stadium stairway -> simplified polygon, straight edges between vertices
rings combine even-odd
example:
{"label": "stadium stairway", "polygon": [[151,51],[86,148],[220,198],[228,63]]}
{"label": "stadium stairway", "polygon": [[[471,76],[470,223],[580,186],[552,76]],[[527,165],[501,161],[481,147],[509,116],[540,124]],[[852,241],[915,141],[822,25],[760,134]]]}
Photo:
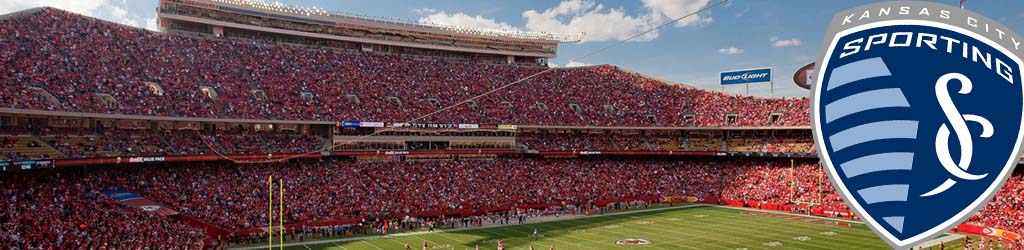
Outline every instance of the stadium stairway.
{"label": "stadium stairway", "polygon": [[179,213],[175,215],[170,216],[170,218],[179,220],[191,226],[198,228],[202,228],[206,234],[207,238],[203,243],[209,244],[212,240],[222,236],[227,236],[234,232],[229,231],[207,222],[203,221],[191,216]]}

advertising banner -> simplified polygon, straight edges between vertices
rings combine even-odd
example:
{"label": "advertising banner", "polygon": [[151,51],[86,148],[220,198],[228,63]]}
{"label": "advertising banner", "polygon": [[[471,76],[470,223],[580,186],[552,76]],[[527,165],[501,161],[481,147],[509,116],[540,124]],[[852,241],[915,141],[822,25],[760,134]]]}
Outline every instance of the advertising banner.
{"label": "advertising banner", "polygon": [[341,121],[341,126],[344,127],[359,127],[360,123],[361,122],[355,121],[343,121],[342,123]]}
{"label": "advertising banner", "polygon": [[360,122],[359,125],[359,127],[375,128],[380,128],[385,127],[385,124],[382,122]]}
{"label": "advertising banner", "polygon": [[498,129],[505,130],[516,130],[517,128],[517,126],[515,125],[509,125],[501,124],[503,125],[498,125]]}
{"label": "advertising banner", "polygon": [[1000,238],[1001,239],[1014,241],[1019,240],[1022,238],[1020,234],[1013,232],[1001,229],[983,226],[969,223],[958,225],[957,230],[962,232],[974,234],[983,235]]}
{"label": "advertising banner", "polygon": [[162,216],[169,216],[178,214],[179,213],[162,205],[139,195],[125,190],[117,189],[113,190],[106,190],[101,193],[115,200],[119,203],[132,207],[135,207],[151,213],[155,213]]}
{"label": "advertising banner", "polygon": [[25,160],[24,161],[6,162],[0,162],[0,171],[30,170],[35,169],[49,168],[53,168],[53,160]]}
{"label": "advertising banner", "polygon": [[731,71],[720,72],[721,85],[727,85],[742,84],[766,82],[772,82],[772,68],[758,68],[760,69],[755,69]]}

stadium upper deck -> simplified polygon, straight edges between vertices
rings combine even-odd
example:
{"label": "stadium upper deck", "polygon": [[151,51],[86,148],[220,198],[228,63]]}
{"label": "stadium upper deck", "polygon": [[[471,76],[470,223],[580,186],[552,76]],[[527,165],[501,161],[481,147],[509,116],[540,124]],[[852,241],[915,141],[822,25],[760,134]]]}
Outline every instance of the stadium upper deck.
{"label": "stadium upper deck", "polygon": [[263,38],[298,43],[325,45],[350,49],[409,55],[421,55],[497,63],[546,65],[548,59],[556,56],[558,43],[579,42],[584,34],[561,34],[500,30],[490,30],[432,24],[423,24],[331,12],[315,8],[309,9],[255,0],[161,0],[158,12],[160,27],[169,33],[188,33],[227,37]]}
{"label": "stadium upper deck", "polygon": [[[456,62],[445,60],[421,60],[372,52],[289,46],[257,39],[228,38],[201,38],[151,32],[89,18],[53,9],[44,9],[9,17],[0,23],[0,31],[11,35],[0,37],[1,58],[4,64],[0,66],[0,105],[6,113],[54,115],[54,111],[76,112],[80,115],[142,115],[153,119],[170,117],[174,119],[209,118],[301,121],[332,124],[336,121],[402,122],[420,118],[417,122],[457,124],[462,123],[564,126],[643,127],[756,127],[807,126],[807,98],[767,98],[733,95],[668,83],[612,66],[556,69],[478,99],[462,102],[545,69],[541,67]],[[452,108],[428,117],[421,116],[448,106]]]}

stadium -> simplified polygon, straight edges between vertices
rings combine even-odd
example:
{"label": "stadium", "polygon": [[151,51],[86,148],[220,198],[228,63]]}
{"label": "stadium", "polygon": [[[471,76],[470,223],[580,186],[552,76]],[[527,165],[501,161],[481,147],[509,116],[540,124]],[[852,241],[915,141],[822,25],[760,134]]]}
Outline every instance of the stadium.
{"label": "stadium", "polygon": [[[160,0],[156,10],[159,33],[49,7],[32,8],[0,15],[0,209],[0,248],[5,249],[764,249],[884,249],[890,247],[865,226],[829,182],[812,139],[808,97],[768,97],[733,93],[683,84],[613,65],[549,67],[562,45],[580,42],[588,34],[495,30],[401,21],[251,0]],[[914,249],[1020,249],[1024,244],[1024,173],[1018,171],[985,207],[960,226]]]}

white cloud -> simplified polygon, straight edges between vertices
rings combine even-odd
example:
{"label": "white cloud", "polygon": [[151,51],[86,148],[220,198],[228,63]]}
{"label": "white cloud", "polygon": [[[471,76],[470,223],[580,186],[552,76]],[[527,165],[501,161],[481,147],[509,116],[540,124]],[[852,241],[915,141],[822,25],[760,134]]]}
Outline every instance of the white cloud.
{"label": "white cloud", "polygon": [[132,26],[139,27],[139,21],[128,17],[128,11],[122,7],[118,6],[109,6],[110,11],[110,15],[113,19],[115,21],[119,23]]}
{"label": "white cloud", "polygon": [[420,15],[427,15],[432,14],[438,12],[436,9],[428,8],[415,8],[417,9],[413,9],[412,12],[413,13]]}
{"label": "white cloud", "polygon": [[[150,23],[149,19],[153,19],[152,22],[154,28],[156,26],[155,17],[145,17],[138,15],[140,13],[130,13],[126,7],[126,0],[116,1],[118,0],[0,0],[0,15],[32,8],[48,6],[84,15],[142,28],[149,28]],[[145,13],[148,15],[155,15],[155,13]]]}
{"label": "white cloud", "polygon": [[738,48],[734,47],[730,47],[728,48],[723,48],[718,50],[718,53],[726,55],[736,55],[741,54],[745,52],[745,50]]}
{"label": "white cloud", "polygon": [[[463,13],[450,13],[429,9],[414,9],[413,12],[425,15],[419,21],[452,25],[493,29],[516,30],[539,32],[564,33],[585,33],[584,42],[595,41],[623,40],[661,24],[690,13],[706,6],[710,0],[643,0],[643,11],[634,15],[630,15],[622,8],[609,8],[592,0],[563,0],[556,6],[543,10],[528,10],[521,13],[526,23],[521,27],[517,27],[485,17],[478,15],[474,16]],[[710,23],[713,19],[705,14],[687,17],[675,23],[674,27],[686,27]],[[650,41],[660,36],[657,30],[635,39],[635,41]]]}
{"label": "white cloud", "polygon": [[[736,18],[740,18],[745,16],[745,15],[751,11],[751,7],[749,6],[745,6],[744,9],[743,9],[739,11],[734,15]],[[729,2],[730,7],[731,5],[734,2]]]}
{"label": "white cloud", "polygon": [[424,23],[428,23],[450,25],[465,27],[469,27],[494,30],[500,30],[517,31],[520,30],[506,23],[498,22],[493,19],[487,18],[479,15],[471,16],[464,13],[456,13],[450,14],[443,11],[438,11],[431,9],[419,9],[419,11],[424,13],[431,12],[431,14],[420,18],[417,22]]}
{"label": "white cloud", "polygon": [[560,65],[556,63],[548,61],[548,67],[556,68],[563,67],[579,67],[592,66],[593,64],[586,63],[580,62],[574,60],[570,60],[569,62],[564,65]]}
{"label": "white cloud", "polygon": [[157,18],[154,16],[155,17],[147,18],[145,22],[146,24],[145,29],[147,29],[153,31],[158,31],[159,27],[158,28]]}
{"label": "white cloud", "polygon": [[100,6],[107,4],[107,0],[76,0],[72,1],[64,0],[7,0],[3,1],[0,1],[0,14],[4,14],[31,8],[46,6],[57,7],[69,11],[81,14],[92,16]]}
{"label": "white cloud", "polygon": [[591,66],[592,64],[585,63],[581,62],[573,61],[575,60],[571,60],[564,66],[567,67],[576,67]]}
{"label": "white cloud", "polygon": [[[643,5],[651,12],[650,15],[655,19],[654,21],[660,24],[696,11],[707,6],[710,0],[643,0]],[[674,24],[677,27],[685,27],[693,25],[704,24],[710,23],[712,19],[707,15],[695,15],[682,19]]]}
{"label": "white cloud", "polygon": [[777,37],[771,37],[769,40],[774,47],[781,47],[796,46],[800,46],[802,43],[802,41],[796,38],[784,39],[780,39]]}

